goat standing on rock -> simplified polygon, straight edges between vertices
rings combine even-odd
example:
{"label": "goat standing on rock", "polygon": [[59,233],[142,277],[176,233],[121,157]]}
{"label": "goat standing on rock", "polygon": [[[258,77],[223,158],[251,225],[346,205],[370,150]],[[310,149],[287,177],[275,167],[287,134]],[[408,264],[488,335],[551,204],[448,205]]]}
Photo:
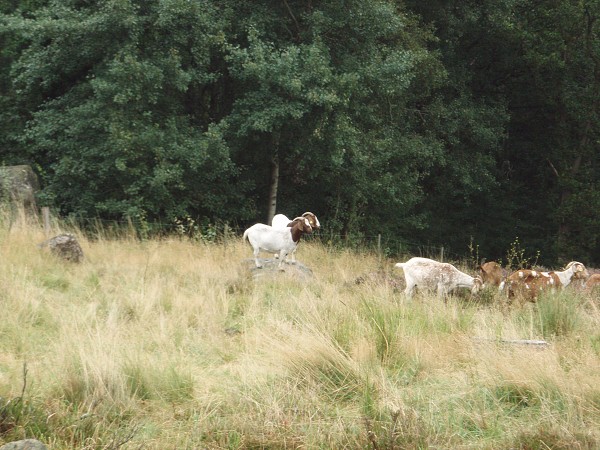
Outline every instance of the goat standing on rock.
{"label": "goat standing on rock", "polygon": [[414,257],[404,263],[398,263],[394,266],[403,269],[406,283],[405,295],[412,296],[415,286],[424,289],[436,290],[439,297],[447,294],[454,289],[462,287],[470,289],[472,294],[476,294],[481,288],[483,284],[481,277],[474,277],[462,272],[452,265],[448,263],[443,263],[426,258]]}
{"label": "goat standing on rock", "polygon": [[280,261],[278,269],[283,270],[282,265],[286,256],[294,251],[301,237],[305,233],[312,233],[312,228],[308,219],[304,217],[297,217],[288,223],[284,229],[278,229],[265,224],[258,223],[245,230],[243,236],[243,240],[248,239],[253,249],[255,264],[258,269],[262,267],[258,259],[260,250],[273,253],[278,253]]}
{"label": "goat standing on rock", "polygon": [[[271,226],[276,229],[285,229],[290,226],[292,221],[287,217],[283,214],[278,214],[273,217],[271,222]],[[306,212],[300,216],[307,219],[313,231],[320,229],[320,224],[318,219],[314,213],[310,212]],[[291,258],[292,262],[295,262],[295,253],[297,248],[293,248],[295,249],[291,253]],[[275,255],[276,259],[278,256],[276,253]]]}

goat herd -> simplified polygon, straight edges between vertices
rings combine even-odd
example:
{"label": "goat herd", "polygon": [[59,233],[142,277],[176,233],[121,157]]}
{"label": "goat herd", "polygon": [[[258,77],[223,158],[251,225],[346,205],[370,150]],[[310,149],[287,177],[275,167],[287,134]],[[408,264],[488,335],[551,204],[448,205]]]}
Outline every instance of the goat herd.
{"label": "goat herd", "polygon": [[505,292],[510,300],[517,296],[521,299],[534,302],[544,290],[554,290],[564,288],[574,280],[586,280],[586,290],[591,291],[596,284],[600,285],[600,273],[590,276],[584,264],[575,261],[569,262],[563,271],[539,271],[528,269],[520,269],[506,276],[504,269],[496,262],[486,262],[479,267],[480,275],[473,277],[456,269],[453,265],[424,258],[415,257],[404,263],[397,263],[396,267],[403,269],[406,281],[405,293],[410,296],[416,286],[427,289],[436,290],[439,296],[446,294],[454,289],[462,287],[469,288],[472,294],[477,294],[485,285],[497,287],[500,292]]}
{"label": "goat herd", "polygon": [[[469,288],[472,294],[476,294],[485,286],[495,286],[502,292],[506,292],[509,298],[518,297],[533,302],[545,289],[554,290],[564,288],[574,280],[586,280],[585,289],[591,292],[595,285],[600,285],[600,274],[595,274],[590,276],[584,264],[576,261],[569,262],[563,271],[539,271],[527,269],[521,269],[507,275],[498,262],[487,262],[480,265],[480,275],[473,277],[459,270],[451,264],[420,257],[413,257],[406,262],[394,264],[396,268],[402,268],[406,283],[405,295],[412,296],[415,288],[437,291],[438,296],[443,296],[458,288]],[[253,249],[254,260],[257,268],[262,267],[257,256],[261,250],[275,254],[279,259],[279,270],[289,254],[291,262],[295,263],[295,251],[302,235],[321,228],[315,213],[307,212],[291,220],[281,213],[273,217],[271,226],[258,223],[245,230],[242,238],[249,241]]]}

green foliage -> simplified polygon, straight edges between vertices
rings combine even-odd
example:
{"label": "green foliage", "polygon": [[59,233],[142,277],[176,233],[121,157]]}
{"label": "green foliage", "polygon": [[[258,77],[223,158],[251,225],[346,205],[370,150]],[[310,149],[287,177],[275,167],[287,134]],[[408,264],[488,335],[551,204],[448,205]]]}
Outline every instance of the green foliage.
{"label": "green foliage", "polygon": [[379,234],[421,244],[443,245],[451,252],[463,254],[473,238],[486,259],[498,258],[516,234],[543,254],[545,264],[574,259],[597,262],[600,249],[599,143],[600,74],[598,0],[542,2],[534,8],[526,0],[447,2],[330,0],[312,3],[298,0],[241,2],[230,0],[110,0],[102,2],[39,0],[7,1],[0,6],[0,164],[31,164],[44,181],[39,203],[79,219],[130,219],[135,225],[185,220],[247,224],[264,216],[271,185],[270,164],[279,162],[278,211],[291,215],[311,209],[323,217],[330,235],[345,239]]}
{"label": "green foliage", "polygon": [[[84,217],[166,219],[187,215],[228,218],[242,217],[252,209],[241,204],[241,192],[234,191],[233,180],[237,172],[219,130],[208,122],[199,128],[185,109],[190,95],[197,96],[197,89],[215,78],[208,67],[212,33],[218,33],[218,20],[214,20],[210,11],[189,4],[185,11],[178,9],[190,2],[163,2],[142,8],[132,2],[109,2],[103,7],[71,8],[67,6],[41,9],[35,21],[11,17],[9,25],[22,31],[31,41],[29,48],[14,65],[17,99],[23,106],[37,102],[22,142],[31,156],[46,167],[44,197],[60,206],[63,213]],[[184,19],[195,24],[193,37],[171,32],[172,23]]]}
{"label": "green foliage", "polygon": [[523,268],[535,267],[538,263],[540,255],[540,250],[536,251],[535,255],[527,255],[527,248],[523,248],[518,236],[510,243],[510,247],[506,251],[505,259],[506,258],[505,267],[510,270],[515,270]]}

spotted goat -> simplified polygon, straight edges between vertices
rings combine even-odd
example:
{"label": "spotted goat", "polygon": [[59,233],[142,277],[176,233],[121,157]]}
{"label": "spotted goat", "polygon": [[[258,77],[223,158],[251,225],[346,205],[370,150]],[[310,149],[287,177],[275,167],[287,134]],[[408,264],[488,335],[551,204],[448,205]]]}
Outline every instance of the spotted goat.
{"label": "spotted goat", "polygon": [[587,280],[585,284],[585,288],[584,288],[586,292],[591,292],[595,289],[600,287],[600,273],[595,273],[597,274],[592,274]]}
{"label": "spotted goat", "polygon": [[436,291],[438,296],[441,297],[446,295],[457,288],[466,288],[470,289],[472,294],[476,294],[482,288],[483,282],[480,276],[473,277],[459,270],[451,264],[439,262],[431,259],[419,257],[414,257],[403,263],[396,263],[394,266],[403,270],[406,283],[406,288],[404,292],[409,297],[413,295],[415,287],[422,289]]}
{"label": "spotted goat", "polygon": [[543,291],[548,290],[554,291],[568,286],[573,280],[580,279],[587,279],[589,274],[586,268],[582,263],[575,261],[570,261],[563,271],[551,271],[547,272],[528,269],[524,269],[518,270],[509,275],[505,281],[500,284],[500,291],[506,290],[509,298],[513,298],[518,295],[527,301],[535,302],[538,297]]}

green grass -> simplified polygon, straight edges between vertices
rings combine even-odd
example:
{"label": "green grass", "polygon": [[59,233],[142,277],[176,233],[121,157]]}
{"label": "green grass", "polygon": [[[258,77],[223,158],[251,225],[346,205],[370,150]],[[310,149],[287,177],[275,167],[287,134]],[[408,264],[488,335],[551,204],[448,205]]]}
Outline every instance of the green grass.
{"label": "green grass", "polygon": [[[595,301],[572,289],[542,298],[536,304],[507,308],[495,292],[487,292],[476,300],[462,294],[442,300],[423,292],[409,301],[396,287],[403,277],[392,269],[368,283],[356,284],[355,279],[380,270],[381,260],[375,255],[331,248],[308,242],[299,247],[297,258],[311,266],[315,276],[309,283],[282,274],[254,282],[239,264],[252,251],[238,239],[220,245],[174,239],[138,241],[125,234],[87,240],[76,231],[86,256],[81,264],[65,264],[33,245],[46,239],[37,224],[13,223],[11,229],[0,229],[0,300],[3,312],[0,324],[0,444],[28,437],[38,438],[54,449],[162,449],[166,448],[255,449],[309,448],[314,449],[418,449],[422,448],[491,449],[600,448],[600,313]],[[541,347],[505,343],[516,339],[545,339],[550,345]],[[394,260],[383,263],[393,269]]]}

